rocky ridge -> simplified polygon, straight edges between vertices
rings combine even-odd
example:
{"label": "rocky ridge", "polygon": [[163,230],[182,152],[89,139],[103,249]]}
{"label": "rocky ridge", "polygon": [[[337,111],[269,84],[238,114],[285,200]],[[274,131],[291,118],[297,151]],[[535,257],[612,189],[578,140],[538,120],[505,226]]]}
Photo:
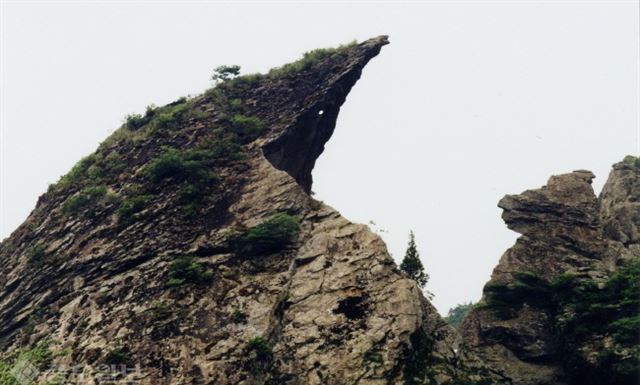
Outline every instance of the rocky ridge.
{"label": "rocky ridge", "polygon": [[[544,187],[517,195],[507,195],[498,204],[504,210],[502,217],[509,228],[521,234],[514,245],[503,254],[484,290],[483,299],[466,317],[460,329],[466,342],[494,370],[501,373],[514,384],[523,385],[563,384],[576,383],[571,371],[584,371],[585,375],[578,384],[617,384],[612,372],[603,379],[594,374],[589,378],[589,367],[597,368],[600,353],[607,350],[623,351],[604,330],[604,325],[598,325],[593,322],[586,326],[600,331],[577,342],[562,340],[566,330],[558,330],[558,324],[568,307],[557,307],[558,298],[572,292],[576,287],[558,285],[569,278],[601,287],[608,277],[640,255],[637,242],[639,222],[637,197],[640,180],[640,171],[632,156],[615,165],[599,197],[595,196],[591,183],[595,176],[589,171],[582,170],[551,177]],[[577,354],[576,363],[564,351],[570,344]],[[627,350],[628,357],[619,359],[632,365],[634,353]]]}
{"label": "rocky ridge", "polygon": [[[333,132],[339,110],[367,64],[389,41],[382,36],[361,43],[309,52],[300,60],[265,73],[228,78],[198,97],[181,98],[163,107],[150,106],[143,115],[130,115],[123,126],[40,197],[31,215],[0,247],[0,385],[16,385],[15,368],[25,361],[36,367],[33,384],[104,384],[105,367],[135,368],[111,380],[150,384],[301,384],[559,385],[622,384],[628,377],[598,377],[599,352],[606,351],[625,366],[640,355],[639,348],[620,344],[609,331],[595,330],[570,341],[561,340],[581,309],[559,293],[595,293],[640,255],[640,205],[638,201],[640,162],[633,157],[615,165],[599,198],[590,187],[594,174],[583,170],[550,178],[545,187],[505,197],[499,202],[507,227],[523,235],[502,257],[485,289],[482,301],[470,312],[459,329],[463,338],[443,321],[416,284],[399,271],[381,239],[364,225],[354,224],[311,196],[313,166]],[[569,356],[587,370],[581,379],[570,378]]]}
{"label": "rocky ridge", "polygon": [[383,36],[337,49],[310,51],[302,60],[261,75],[249,75],[225,81],[203,95],[182,99],[163,107],[150,106],[144,115],[130,115],[123,127],[44,194],[26,221],[0,245],[0,342],[4,353],[0,373],[7,380],[10,367],[26,356],[38,367],[37,383],[74,383],[78,373],[51,374],[48,367],[82,367],[82,383],[100,383],[100,365],[136,366],[137,370],[117,377],[143,384],[356,384],[489,383],[491,375],[478,359],[464,351],[457,334],[443,321],[412,280],[400,273],[380,238],[363,225],[352,224],[332,208],[310,197],[312,167],[334,129],[339,109],[369,60],[389,41]]}

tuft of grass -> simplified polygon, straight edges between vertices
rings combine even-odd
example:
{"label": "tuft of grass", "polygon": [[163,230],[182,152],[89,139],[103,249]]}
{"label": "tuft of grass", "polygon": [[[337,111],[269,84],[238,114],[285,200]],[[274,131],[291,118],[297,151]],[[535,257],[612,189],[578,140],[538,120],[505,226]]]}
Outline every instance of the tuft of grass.
{"label": "tuft of grass", "polygon": [[277,213],[263,223],[249,229],[243,234],[235,235],[229,240],[236,253],[251,256],[263,255],[278,252],[282,250],[291,243],[300,230],[300,224],[298,218],[284,213]]}
{"label": "tuft of grass", "polygon": [[48,338],[45,338],[30,348],[13,353],[0,360],[0,384],[5,385],[21,385],[13,375],[12,370],[17,362],[25,361],[39,370],[44,370],[51,364],[55,355],[50,346],[54,343],[52,339]]}
{"label": "tuft of grass", "polygon": [[246,323],[248,318],[246,313],[243,312],[240,308],[236,308],[232,314],[231,317],[232,322],[236,323],[237,324],[242,324]]}
{"label": "tuft of grass", "polygon": [[249,341],[248,346],[249,351],[251,351],[255,353],[257,359],[261,361],[265,361],[270,359],[272,357],[273,353],[272,347],[268,340],[262,336],[256,336]]}
{"label": "tuft of grass", "polygon": [[231,80],[228,84],[232,87],[252,87],[256,85],[261,80],[265,78],[265,75],[258,73],[250,74],[239,76]]}
{"label": "tuft of grass", "polygon": [[168,317],[171,313],[170,304],[166,301],[162,300],[158,300],[158,301],[153,302],[150,309],[154,318],[159,319],[160,319]]}
{"label": "tuft of grass", "polygon": [[364,358],[365,363],[368,362],[378,364],[383,364],[384,362],[383,356],[382,356],[381,352],[372,349],[366,352],[365,353],[363,358]]}
{"label": "tuft of grass", "polygon": [[330,57],[340,57],[347,49],[356,45],[356,41],[351,42],[334,48],[323,48],[317,49],[304,53],[302,58],[296,61],[273,69],[268,72],[268,77],[280,77],[307,70],[324,59]]}

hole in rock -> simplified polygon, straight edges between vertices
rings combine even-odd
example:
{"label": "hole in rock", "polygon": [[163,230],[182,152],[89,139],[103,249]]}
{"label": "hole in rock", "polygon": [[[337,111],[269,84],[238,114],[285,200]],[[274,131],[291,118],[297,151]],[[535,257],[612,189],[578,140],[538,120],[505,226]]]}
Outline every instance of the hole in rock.
{"label": "hole in rock", "polygon": [[366,306],[364,302],[366,297],[360,296],[353,296],[340,301],[337,308],[333,310],[334,314],[344,314],[347,318],[352,320],[359,319],[363,318],[365,316]]}

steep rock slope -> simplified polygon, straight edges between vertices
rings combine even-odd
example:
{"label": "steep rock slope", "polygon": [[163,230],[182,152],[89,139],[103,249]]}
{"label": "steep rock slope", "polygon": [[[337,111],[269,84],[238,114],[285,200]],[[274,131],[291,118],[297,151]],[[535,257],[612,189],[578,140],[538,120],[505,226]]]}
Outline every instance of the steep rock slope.
{"label": "steep rock slope", "polygon": [[[380,238],[363,225],[352,224],[333,209],[310,197],[312,166],[333,132],[340,107],[366,64],[388,41],[380,37],[336,49],[312,51],[298,62],[278,68],[265,75],[249,75],[225,81],[203,95],[188,99],[182,98],[164,107],[149,107],[144,115],[129,116],[125,125],[42,196],[26,221],[0,247],[0,333],[3,358],[0,374],[10,381],[11,369],[23,358],[37,367],[37,383],[45,381],[99,383],[102,365],[119,365],[138,369],[118,376],[142,384],[353,384],[490,383],[489,372],[459,346],[459,338],[442,320],[414,283],[399,272]],[[83,372],[46,373],[46,369],[63,366],[80,368]]]}
{"label": "steep rock slope", "polygon": [[[551,177],[546,185],[536,190],[528,190],[518,195],[507,195],[498,204],[504,210],[502,217],[509,228],[521,234],[515,245],[505,252],[484,289],[483,298],[465,319],[461,328],[465,342],[481,355],[487,364],[517,385],[568,384],[618,384],[633,379],[640,361],[637,338],[622,335],[623,344],[613,336],[611,325],[637,319],[637,295],[624,298],[613,286],[621,279],[616,273],[621,268],[636,269],[638,253],[638,226],[640,222],[637,199],[640,185],[640,169],[633,157],[615,165],[599,198],[595,195],[591,185],[594,174],[582,170]],[[633,282],[625,281],[621,289],[638,292]]]}

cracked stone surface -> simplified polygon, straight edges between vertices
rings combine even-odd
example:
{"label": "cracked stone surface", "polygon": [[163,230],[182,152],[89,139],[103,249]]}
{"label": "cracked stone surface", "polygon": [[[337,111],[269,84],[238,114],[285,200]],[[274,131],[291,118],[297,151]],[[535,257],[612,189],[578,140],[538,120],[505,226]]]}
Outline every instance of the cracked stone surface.
{"label": "cracked stone surface", "polygon": [[[640,170],[631,158],[614,165],[600,196],[596,196],[591,185],[594,176],[590,171],[582,170],[551,177],[545,186],[516,195],[506,195],[497,205],[504,210],[502,217],[509,228],[521,234],[514,245],[503,254],[488,284],[507,284],[516,282],[513,273],[531,272],[549,283],[562,274],[569,273],[597,280],[602,279],[635,256],[639,255],[637,229],[640,224],[639,207],[637,202],[640,179]],[[515,385],[565,384],[561,367],[563,357],[557,355],[550,315],[545,310],[524,304],[514,317],[506,320],[498,319],[489,308],[477,307],[469,313],[460,329],[465,343],[477,353],[494,372],[500,373]],[[582,352],[586,357],[596,354],[602,341],[583,341]],[[486,292],[481,302],[486,302]]]}
{"label": "cracked stone surface", "polygon": [[[228,90],[228,100],[242,100],[245,115],[258,117],[267,129],[254,140],[242,145],[247,159],[225,163],[218,168],[217,195],[209,198],[194,217],[188,217],[179,203],[179,192],[167,184],[156,190],[132,224],[119,225],[115,203],[107,200],[73,217],[63,213],[64,203],[81,192],[79,187],[50,188],[27,219],[0,247],[0,344],[5,357],[48,337],[55,341],[55,364],[88,365],[86,384],[98,384],[97,365],[108,363],[109,355],[119,351],[129,365],[140,366],[139,385],[184,384],[234,384],[345,385],[404,384],[408,377],[439,385],[451,380],[491,378],[480,360],[465,350],[458,335],[443,321],[415,283],[399,271],[381,239],[366,226],[351,223],[332,208],[310,197],[311,169],[333,131],[339,109],[367,63],[389,42],[383,35],[348,48],[296,73],[261,78],[249,86],[241,84]],[[116,136],[103,143],[95,154],[122,157],[126,167],[108,182],[108,192],[120,197],[130,193],[133,183],[143,178],[145,165],[167,145],[183,150],[191,148],[226,119],[211,94],[193,98],[192,108],[201,111],[174,130],[146,137],[134,132],[123,138]],[[287,212],[301,219],[301,230],[295,243],[279,253],[246,259],[224,246],[229,234],[264,222],[275,212]],[[214,276],[209,284],[166,287],[172,258],[188,254]],[[273,349],[269,360],[260,359],[248,344],[256,336],[263,336]],[[40,246],[41,262],[31,260]]]}

